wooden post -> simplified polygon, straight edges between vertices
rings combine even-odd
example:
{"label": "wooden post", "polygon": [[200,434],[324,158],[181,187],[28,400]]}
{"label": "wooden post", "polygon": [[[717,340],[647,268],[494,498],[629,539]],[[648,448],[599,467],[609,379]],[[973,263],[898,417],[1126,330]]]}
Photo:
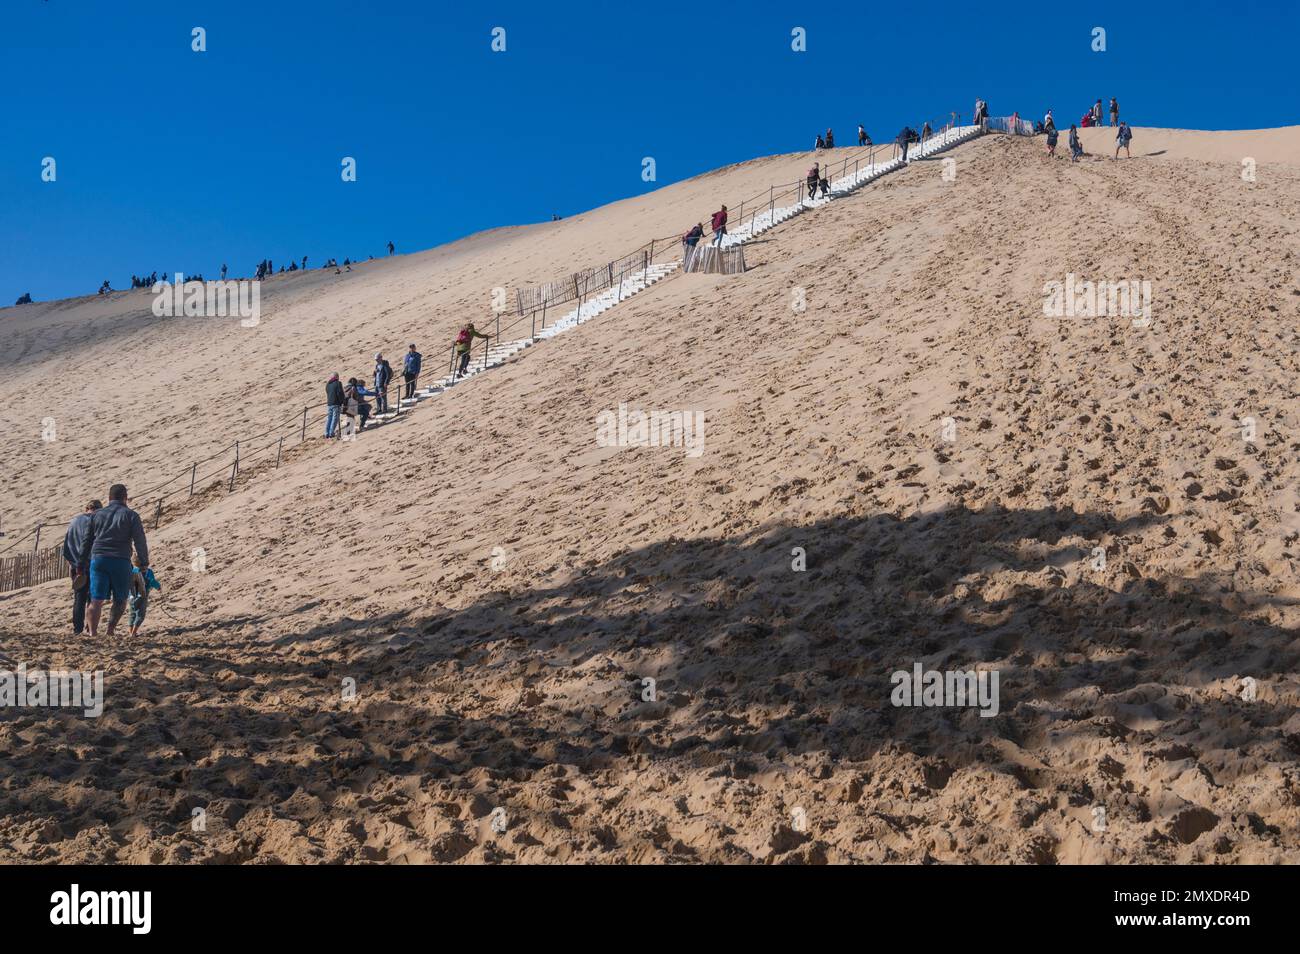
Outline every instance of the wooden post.
{"label": "wooden post", "polygon": [[197,462],[192,465],[192,469],[189,496],[193,497],[197,467]]}
{"label": "wooden post", "polygon": [[284,438],[281,436],[278,443],[277,456],[275,467],[277,470],[280,464]]}
{"label": "wooden post", "polygon": [[307,423],[308,408],[304,407],[303,412],[302,430],[301,432],[300,443],[306,440],[305,438]]}
{"label": "wooden post", "polygon": [[232,463],[232,470],[229,482],[229,491],[233,491],[236,475],[237,467],[237,463]]}
{"label": "wooden post", "polygon": [[162,498],[160,497],[156,503],[155,516],[154,528],[157,529],[160,523],[162,507]]}
{"label": "wooden post", "polygon": [[33,550],[34,553],[39,550],[39,542],[43,525],[39,523],[36,529],[35,540]]}

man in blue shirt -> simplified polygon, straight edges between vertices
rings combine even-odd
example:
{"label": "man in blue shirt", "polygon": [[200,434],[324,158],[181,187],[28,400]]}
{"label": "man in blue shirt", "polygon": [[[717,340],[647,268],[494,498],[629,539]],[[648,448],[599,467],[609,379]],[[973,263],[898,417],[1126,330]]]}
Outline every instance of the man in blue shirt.
{"label": "man in blue shirt", "polygon": [[412,342],[404,359],[403,370],[404,378],[406,383],[405,388],[404,398],[409,399],[414,397],[416,382],[420,373],[422,361],[422,356],[416,349],[416,345]]}
{"label": "man in blue shirt", "polygon": [[148,548],[142,521],[138,514],[127,506],[127,487],[116,483],[109,490],[109,505],[93,513],[77,556],[78,565],[88,565],[90,573],[88,619],[90,639],[97,638],[103,603],[111,593],[113,602],[106,635],[111,637],[126,607],[132,573],[131,551],[133,546],[143,569],[149,566]]}

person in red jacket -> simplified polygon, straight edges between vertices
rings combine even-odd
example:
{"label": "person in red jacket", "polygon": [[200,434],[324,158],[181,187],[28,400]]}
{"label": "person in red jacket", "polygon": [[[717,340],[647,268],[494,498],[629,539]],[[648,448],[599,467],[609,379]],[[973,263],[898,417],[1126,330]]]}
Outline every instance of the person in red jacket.
{"label": "person in red jacket", "polygon": [[711,220],[712,229],[714,234],[712,244],[717,246],[721,246],[723,236],[726,234],[726,226],[728,215],[726,206],[722,205],[720,210],[714,213]]}

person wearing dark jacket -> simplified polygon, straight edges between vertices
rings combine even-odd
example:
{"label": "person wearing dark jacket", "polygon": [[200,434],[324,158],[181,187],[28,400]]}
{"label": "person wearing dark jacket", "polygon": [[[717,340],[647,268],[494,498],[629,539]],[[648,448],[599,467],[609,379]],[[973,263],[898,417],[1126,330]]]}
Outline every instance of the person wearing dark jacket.
{"label": "person wearing dark jacket", "polygon": [[711,220],[711,226],[714,234],[711,244],[717,246],[721,246],[723,238],[727,233],[726,226],[728,217],[727,208],[724,204],[719,211],[713,213]]}
{"label": "person wearing dark jacket", "polygon": [[80,563],[81,553],[93,514],[102,508],[102,502],[97,499],[89,501],[83,513],[73,518],[66,532],[62,553],[64,560],[69,563],[73,590],[73,614],[72,619],[74,635],[80,635],[84,629],[86,608],[90,597],[89,578],[89,565]]}
{"label": "person wearing dark jacket", "polygon": [[327,410],[325,437],[330,438],[335,437],[339,426],[341,410],[345,403],[344,388],[336,371],[331,376],[326,386]]}
{"label": "person wearing dark jacket", "polygon": [[374,389],[376,393],[376,414],[388,413],[387,389],[392,379],[392,370],[388,361],[383,358],[381,353],[375,353],[375,359],[376,363],[374,373]]}
{"label": "person wearing dark jacket", "polygon": [[404,356],[403,371],[405,383],[405,389],[404,398],[409,399],[414,397],[417,380],[421,370],[422,356],[416,349],[416,344],[410,343],[408,353]]}
{"label": "person wearing dark jacket", "polygon": [[900,132],[896,138],[896,142],[901,148],[901,157],[904,163],[907,159],[908,146],[919,138],[916,132],[909,127],[905,127]]}
{"label": "person wearing dark jacket", "polygon": [[109,489],[109,504],[93,514],[77,553],[77,565],[88,565],[90,598],[87,612],[90,639],[97,638],[103,603],[112,594],[112,606],[106,634],[110,638],[126,607],[132,573],[131,551],[133,546],[143,568],[149,567],[149,556],[145,532],[139,515],[127,506],[127,487],[116,483]]}
{"label": "person wearing dark jacket", "polygon": [[682,236],[683,252],[683,264],[685,268],[689,269],[690,263],[694,255],[696,247],[703,234],[703,228],[702,223],[698,223]]}
{"label": "person wearing dark jacket", "polygon": [[1084,152],[1079,139],[1078,132],[1076,124],[1071,124],[1070,128],[1068,141],[1071,152],[1071,162],[1077,162]]}

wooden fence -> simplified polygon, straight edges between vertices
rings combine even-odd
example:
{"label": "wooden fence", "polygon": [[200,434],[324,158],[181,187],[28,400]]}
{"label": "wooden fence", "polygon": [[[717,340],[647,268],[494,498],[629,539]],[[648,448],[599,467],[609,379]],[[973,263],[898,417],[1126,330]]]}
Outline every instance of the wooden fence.
{"label": "wooden fence", "polygon": [[724,250],[714,246],[702,245],[696,247],[692,253],[686,256],[685,271],[695,273],[742,274],[746,269],[743,246],[737,246]]}
{"label": "wooden fence", "polygon": [[650,263],[652,245],[644,247],[620,259],[579,271],[560,279],[540,285],[516,289],[517,313],[522,316],[528,312],[576,300],[599,292],[611,287],[623,279],[647,268]]}
{"label": "wooden fence", "polygon": [[15,556],[0,558],[0,592],[21,588],[68,577],[69,569],[62,557],[62,549],[60,545],[42,550],[20,554]]}

